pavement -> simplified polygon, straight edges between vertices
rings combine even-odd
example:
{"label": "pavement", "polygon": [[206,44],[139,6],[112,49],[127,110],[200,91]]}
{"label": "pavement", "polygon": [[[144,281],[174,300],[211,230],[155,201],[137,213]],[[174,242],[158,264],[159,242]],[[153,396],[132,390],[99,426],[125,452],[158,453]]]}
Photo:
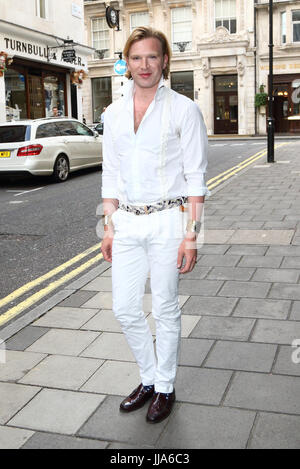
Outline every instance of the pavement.
{"label": "pavement", "polygon": [[[119,402],[140,383],[137,366],[112,311],[110,264],[104,262],[56,294],[53,298],[0,331],[3,341],[0,362],[0,448],[64,448],[162,449],[227,448],[300,448],[300,349],[291,346],[300,336],[300,143],[290,142],[275,151],[276,163],[256,162],[212,191],[205,208],[205,242],[199,250],[198,262],[193,272],[180,278],[179,288],[182,311],[182,333],[180,363],[175,387],[177,399],[172,415],[160,424],[150,425],[145,421],[146,407],[128,415],[119,413]],[[144,309],[155,339],[155,327],[151,312],[151,292],[147,283],[144,304]]]}

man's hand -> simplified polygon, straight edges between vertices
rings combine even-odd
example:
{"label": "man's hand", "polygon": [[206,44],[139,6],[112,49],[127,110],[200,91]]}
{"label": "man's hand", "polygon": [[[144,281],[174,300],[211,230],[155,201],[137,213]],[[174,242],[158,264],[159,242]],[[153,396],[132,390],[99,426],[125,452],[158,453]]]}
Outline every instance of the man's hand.
{"label": "man's hand", "polygon": [[[196,263],[197,259],[196,236],[194,235],[187,235],[185,239],[182,242],[179,248],[178,252],[177,267],[182,270],[178,272],[181,274],[187,273],[192,271]],[[183,261],[185,258],[185,264],[183,267]]]}
{"label": "man's hand", "polygon": [[101,245],[101,249],[103,256],[104,260],[111,263],[112,261],[112,249],[113,239],[114,235],[113,230],[110,229],[104,232],[104,236]]}

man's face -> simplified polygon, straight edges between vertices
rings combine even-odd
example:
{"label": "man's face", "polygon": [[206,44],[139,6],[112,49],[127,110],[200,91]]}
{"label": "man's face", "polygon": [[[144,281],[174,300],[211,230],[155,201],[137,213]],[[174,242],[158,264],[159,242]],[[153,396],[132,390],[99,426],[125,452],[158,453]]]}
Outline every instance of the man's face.
{"label": "man's face", "polygon": [[133,43],[129,51],[129,56],[127,60],[128,71],[129,70],[136,85],[141,88],[153,88],[157,86],[160,80],[162,73],[168,62],[168,55],[163,56],[161,42],[155,38],[147,38]]}

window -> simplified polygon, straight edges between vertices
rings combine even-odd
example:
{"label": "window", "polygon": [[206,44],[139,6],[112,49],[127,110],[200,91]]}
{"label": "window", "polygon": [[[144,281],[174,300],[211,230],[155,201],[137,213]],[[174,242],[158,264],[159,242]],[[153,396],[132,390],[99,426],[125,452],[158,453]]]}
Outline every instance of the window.
{"label": "window", "polygon": [[25,119],[27,118],[26,86],[25,71],[17,69],[9,68],[5,73],[4,77],[5,79],[6,108],[6,117],[7,121]]}
{"label": "window", "polygon": [[281,12],[281,43],[284,44],[286,43],[286,12]]}
{"label": "window", "polygon": [[177,52],[183,49],[186,50],[191,50],[192,46],[192,11],[190,7],[184,7],[182,8],[174,8],[171,10],[172,22],[172,37],[173,51]]}
{"label": "window", "polygon": [[149,26],[149,13],[147,12],[138,12],[130,14],[130,34],[136,28],[142,26]]}
{"label": "window", "polygon": [[[108,57],[109,55],[110,44],[109,39],[109,29],[106,22],[106,19],[103,17],[95,19],[92,19],[92,48],[93,46],[96,50],[97,51],[102,50],[106,51],[104,53],[104,57]],[[94,58],[98,58],[97,54]]]}
{"label": "window", "polygon": [[21,142],[25,141],[29,139],[29,134],[28,130],[30,130],[30,128],[26,126],[17,125],[15,126],[1,126],[0,129],[0,143],[8,143]]}
{"label": "window", "polygon": [[103,108],[108,106],[112,101],[112,94],[111,77],[101,77],[92,79],[92,83],[93,105],[93,122],[100,122],[101,115],[103,111]]}
{"label": "window", "polygon": [[184,95],[189,98],[193,100],[194,100],[194,82],[193,71],[185,71],[183,72],[175,72],[171,73],[171,88],[177,92]]}
{"label": "window", "polygon": [[56,124],[59,129],[60,135],[65,136],[76,136],[77,134],[77,133],[72,121],[65,121],[61,122],[56,122]]}
{"label": "window", "polygon": [[78,122],[72,122],[72,124],[75,129],[77,135],[88,136],[93,136],[93,132],[89,128]]}
{"label": "window", "polygon": [[228,31],[232,34],[236,33],[237,28],[236,27],[236,0],[215,0],[215,27],[223,26],[228,29]]}
{"label": "window", "polygon": [[293,42],[300,42],[300,10],[295,10],[293,11],[292,12],[293,31]]}
{"label": "window", "polygon": [[65,87],[64,80],[61,76],[51,74],[44,76],[44,86],[45,108],[45,113],[46,117],[57,117],[65,115]]}
{"label": "window", "polygon": [[46,19],[47,17],[47,0],[36,0],[36,16],[37,16],[41,18]]}
{"label": "window", "polygon": [[38,127],[36,133],[36,138],[46,138],[60,136],[59,128],[57,127],[56,123],[45,123],[47,124],[43,124]]}

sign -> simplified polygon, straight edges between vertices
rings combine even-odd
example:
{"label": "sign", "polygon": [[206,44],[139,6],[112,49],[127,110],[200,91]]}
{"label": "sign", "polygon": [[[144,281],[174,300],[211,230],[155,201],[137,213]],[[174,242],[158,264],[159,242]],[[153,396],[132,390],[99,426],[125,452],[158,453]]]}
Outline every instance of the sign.
{"label": "sign", "polygon": [[74,49],[64,49],[62,53],[62,59],[63,61],[71,63],[75,61],[76,59],[76,54]]}
{"label": "sign", "polygon": [[111,28],[112,29],[117,28],[118,32],[120,30],[119,27],[119,10],[114,9],[113,7],[107,6],[106,9],[106,21],[110,29]]}
{"label": "sign", "polygon": [[74,3],[72,3],[72,16],[79,18],[79,19],[83,19],[82,8],[81,6]]}
{"label": "sign", "polygon": [[122,60],[118,60],[114,65],[114,71],[119,75],[123,75],[125,74],[127,70],[127,66],[126,61]]}

